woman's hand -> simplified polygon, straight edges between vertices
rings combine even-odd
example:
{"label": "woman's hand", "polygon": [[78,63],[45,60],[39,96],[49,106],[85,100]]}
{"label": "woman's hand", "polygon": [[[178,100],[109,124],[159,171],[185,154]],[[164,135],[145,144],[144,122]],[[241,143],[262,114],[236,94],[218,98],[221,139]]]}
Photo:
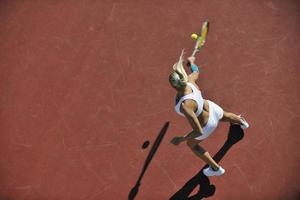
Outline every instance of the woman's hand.
{"label": "woman's hand", "polygon": [[196,58],[193,56],[192,57],[188,57],[187,59],[190,64],[193,64],[194,63]]}
{"label": "woman's hand", "polygon": [[171,143],[175,145],[179,145],[180,143],[184,141],[184,137],[181,136],[177,137],[179,136],[175,137],[171,140]]}

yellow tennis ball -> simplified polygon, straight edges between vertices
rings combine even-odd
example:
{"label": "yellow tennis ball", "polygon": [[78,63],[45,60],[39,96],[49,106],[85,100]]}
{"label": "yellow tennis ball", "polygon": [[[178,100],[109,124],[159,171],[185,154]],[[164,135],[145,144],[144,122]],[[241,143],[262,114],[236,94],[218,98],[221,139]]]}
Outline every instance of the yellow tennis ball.
{"label": "yellow tennis ball", "polygon": [[196,33],[193,33],[191,36],[192,39],[197,40],[198,36]]}

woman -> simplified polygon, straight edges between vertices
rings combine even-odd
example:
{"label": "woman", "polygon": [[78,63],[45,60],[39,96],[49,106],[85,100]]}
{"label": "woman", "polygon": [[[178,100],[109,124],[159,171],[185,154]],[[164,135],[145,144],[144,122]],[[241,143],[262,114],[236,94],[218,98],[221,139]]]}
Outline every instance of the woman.
{"label": "woman", "polygon": [[245,119],[238,115],[225,111],[218,105],[211,101],[203,99],[201,92],[196,84],[199,74],[199,69],[195,62],[195,57],[189,57],[187,60],[192,73],[187,75],[183,67],[183,51],[179,60],[173,67],[174,71],[169,76],[169,81],[171,85],[177,92],[175,109],[178,114],[186,117],[186,118],[194,130],[184,136],[174,137],[171,141],[174,145],[178,145],[185,140],[189,148],[199,157],[210,166],[202,171],[207,176],[219,176],[225,173],[225,170],[213,160],[209,153],[202,148],[199,144],[202,140],[208,137],[216,128],[219,121],[229,122],[235,124],[239,124],[244,129],[248,128],[249,126]]}

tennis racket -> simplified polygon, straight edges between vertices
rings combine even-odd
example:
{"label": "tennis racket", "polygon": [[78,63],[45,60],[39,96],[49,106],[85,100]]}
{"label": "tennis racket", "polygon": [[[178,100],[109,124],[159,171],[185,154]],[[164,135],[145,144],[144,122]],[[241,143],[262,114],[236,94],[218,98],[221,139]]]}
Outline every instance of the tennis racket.
{"label": "tennis racket", "polygon": [[209,29],[209,21],[207,20],[204,22],[203,22],[201,30],[201,35],[197,36],[196,44],[195,44],[193,52],[191,56],[194,57],[196,53],[200,51],[200,49],[204,46],[206,39]]}

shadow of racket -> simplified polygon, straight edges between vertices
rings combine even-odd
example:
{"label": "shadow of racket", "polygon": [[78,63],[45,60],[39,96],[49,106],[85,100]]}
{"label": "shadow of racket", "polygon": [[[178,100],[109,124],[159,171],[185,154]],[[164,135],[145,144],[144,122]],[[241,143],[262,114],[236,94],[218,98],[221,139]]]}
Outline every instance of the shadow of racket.
{"label": "shadow of racket", "polygon": [[152,146],[150,151],[146,159],[140,175],[135,185],[131,190],[128,196],[128,200],[134,200],[138,192],[139,188],[141,184],[141,181],[151,161],[159,146],[162,140],[166,133],[169,126],[169,122],[166,122],[159,133],[155,141]]}

